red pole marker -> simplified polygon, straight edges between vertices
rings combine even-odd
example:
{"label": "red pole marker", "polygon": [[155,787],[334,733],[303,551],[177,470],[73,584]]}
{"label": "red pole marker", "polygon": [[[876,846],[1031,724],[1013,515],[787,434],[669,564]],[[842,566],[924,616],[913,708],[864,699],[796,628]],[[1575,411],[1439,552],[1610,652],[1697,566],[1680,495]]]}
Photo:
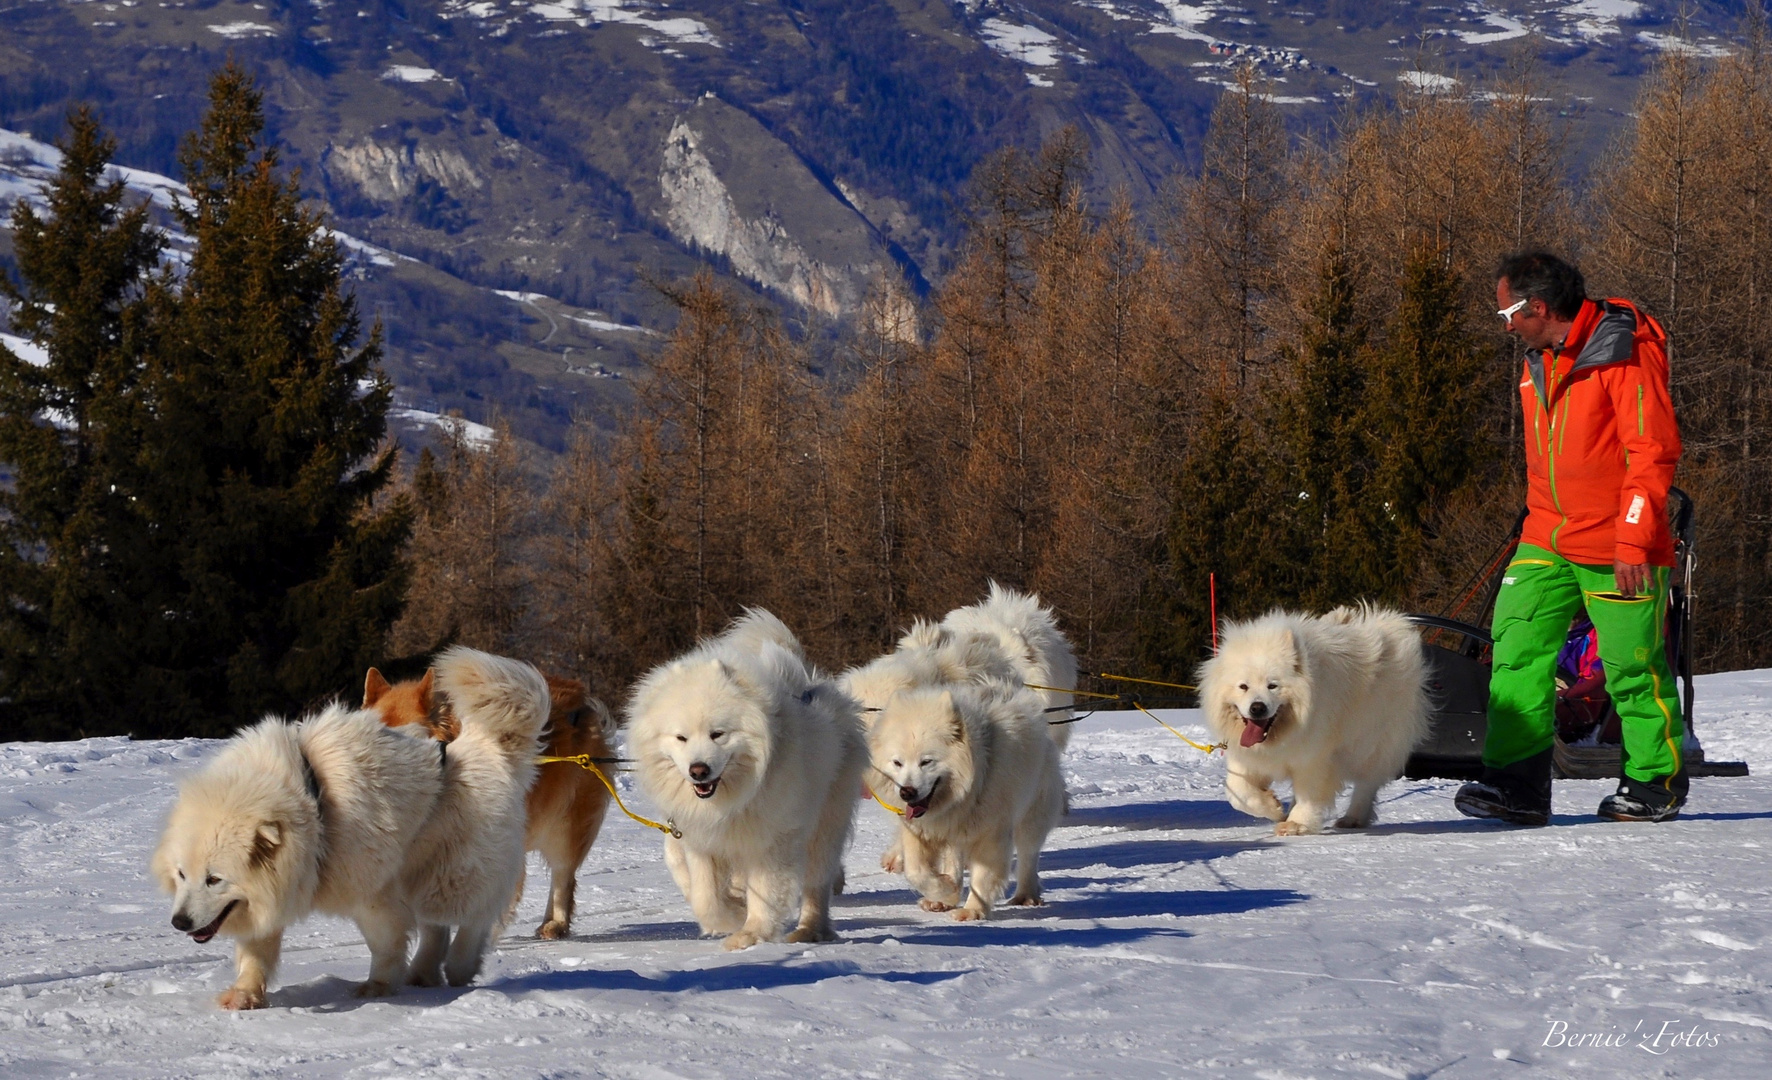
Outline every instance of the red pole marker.
{"label": "red pole marker", "polygon": [[1218,652],[1218,645],[1216,603],[1216,588],[1215,573],[1209,573],[1209,589],[1212,627],[1212,640],[1214,653]]}

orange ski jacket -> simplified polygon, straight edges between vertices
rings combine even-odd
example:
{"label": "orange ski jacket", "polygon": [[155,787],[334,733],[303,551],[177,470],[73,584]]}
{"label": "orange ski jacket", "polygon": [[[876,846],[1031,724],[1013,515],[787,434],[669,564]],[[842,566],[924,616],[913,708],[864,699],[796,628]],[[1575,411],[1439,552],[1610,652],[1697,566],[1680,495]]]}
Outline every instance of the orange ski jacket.
{"label": "orange ski jacket", "polygon": [[1615,561],[1671,567],[1675,553],[1664,507],[1682,447],[1669,392],[1665,333],[1658,322],[1625,300],[1585,301],[1562,345],[1527,355],[1521,387],[1528,481],[1528,511],[1522,541],[1556,552],[1574,563],[1609,566]]}

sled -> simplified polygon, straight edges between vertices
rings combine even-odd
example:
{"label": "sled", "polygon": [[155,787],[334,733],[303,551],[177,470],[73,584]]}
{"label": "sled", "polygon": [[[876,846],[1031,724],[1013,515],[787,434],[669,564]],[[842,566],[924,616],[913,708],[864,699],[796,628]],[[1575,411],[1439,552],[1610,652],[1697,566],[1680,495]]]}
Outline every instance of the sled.
{"label": "sled", "polygon": [[[1403,775],[1414,779],[1434,777],[1473,779],[1482,774],[1481,752],[1485,736],[1492,639],[1486,630],[1509,560],[1518,544],[1526,515],[1522,510],[1507,540],[1467,587],[1448,615],[1411,615],[1410,620],[1423,629],[1433,707],[1428,736],[1410,757]],[[1694,688],[1692,679],[1694,538],[1692,497],[1677,487],[1669,492],[1668,512],[1675,545],[1675,564],[1671,582],[1666,634],[1670,665],[1680,686],[1685,727],[1683,754],[1689,776],[1746,776],[1749,768],[1743,761],[1707,761],[1693,725]],[[1621,771],[1621,746],[1598,739],[1565,742],[1560,731],[1553,748],[1556,776],[1575,778],[1617,778]],[[1559,684],[1559,713],[1597,712],[1596,727],[1605,731],[1610,703],[1602,686],[1571,672]],[[1482,600],[1471,622],[1456,618],[1480,593]]]}

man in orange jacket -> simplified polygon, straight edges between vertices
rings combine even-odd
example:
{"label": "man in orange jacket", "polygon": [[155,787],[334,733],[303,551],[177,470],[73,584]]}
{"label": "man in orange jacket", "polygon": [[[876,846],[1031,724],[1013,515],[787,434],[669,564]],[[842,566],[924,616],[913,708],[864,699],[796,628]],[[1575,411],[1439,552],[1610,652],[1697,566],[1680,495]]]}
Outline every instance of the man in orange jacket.
{"label": "man in orange jacket", "polygon": [[1454,803],[1466,815],[1539,826],[1549,822],[1555,707],[1555,662],[1575,614],[1584,607],[1595,627],[1608,690],[1623,724],[1623,774],[1619,788],[1599,805],[1601,818],[1656,822],[1676,817],[1688,789],[1680,748],[1684,731],[1664,639],[1673,544],[1664,507],[1681,448],[1669,392],[1665,333],[1655,320],[1625,300],[1588,300],[1580,271],[1552,254],[1528,252],[1503,258],[1497,272],[1497,304],[1508,329],[1529,347],[1521,381],[1528,483],[1528,512],[1520,546],[1505,571],[1493,622],[1494,648],[1483,778],[1460,788]]}

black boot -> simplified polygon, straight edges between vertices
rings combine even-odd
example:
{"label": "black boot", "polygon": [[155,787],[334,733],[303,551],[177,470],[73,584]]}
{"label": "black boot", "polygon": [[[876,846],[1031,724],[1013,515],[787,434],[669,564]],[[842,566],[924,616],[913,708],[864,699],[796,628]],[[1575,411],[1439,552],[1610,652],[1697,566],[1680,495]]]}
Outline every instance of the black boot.
{"label": "black boot", "polygon": [[1618,791],[1603,799],[1597,811],[1598,817],[1616,821],[1636,821],[1659,822],[1676,818],[1683,803],[1686,786],[1683,772],[1675,776],[1672,783],[1638,781],[1627,778],[1621,780]]}
{"label": "black boot", "polygon": [[1466,816],[1498,820],[1522,826],[1543,826],[1548,824],[1551,808],[1551,785],[1552,751],[1546,751],[1500,768],[1486,767],[1480,780],[1462,785],[1454,799],[1455,807]]}

